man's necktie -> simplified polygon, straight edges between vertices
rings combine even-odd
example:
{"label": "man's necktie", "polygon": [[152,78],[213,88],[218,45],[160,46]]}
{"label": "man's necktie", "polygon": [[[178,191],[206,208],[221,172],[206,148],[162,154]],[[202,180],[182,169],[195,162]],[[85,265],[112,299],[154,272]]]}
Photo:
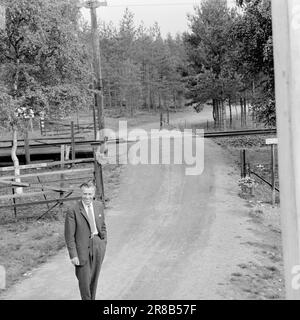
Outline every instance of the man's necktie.
{"label": "man's necktie", "polygon": [[91,230],[91,234],[96,234],[98,233],[97,229],[93,215],[93,213],[91,207],[92,206],[88,206],[88,210],[87,215],[88,213],[89,222]]}

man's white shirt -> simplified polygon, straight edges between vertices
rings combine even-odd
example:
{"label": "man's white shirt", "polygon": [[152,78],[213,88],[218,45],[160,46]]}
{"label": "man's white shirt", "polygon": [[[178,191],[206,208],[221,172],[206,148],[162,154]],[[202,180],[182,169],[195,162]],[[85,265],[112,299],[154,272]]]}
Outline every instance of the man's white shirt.
{"label": "man's white shirt", "polygon": [[[92,219],[93,217],[94,224],[96,228],[97,231],[97,228],[95,218],[93,204],[93,202],[91,202],[90,206],[92,214]],[[82,201],[83,206],[87,214],[88,215],[89,215],[88,210],[88,206]],[[97,235],[98,233],[99,232],[94,232],[93,235]]]}

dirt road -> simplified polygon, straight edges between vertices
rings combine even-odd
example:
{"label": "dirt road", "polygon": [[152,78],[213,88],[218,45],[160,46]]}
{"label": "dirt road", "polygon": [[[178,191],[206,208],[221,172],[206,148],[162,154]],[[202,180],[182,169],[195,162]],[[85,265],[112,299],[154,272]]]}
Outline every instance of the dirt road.
{"label": "dirt road", "polygon": [[[248,218],[245,202],[238,197],[238,171],[233,167],[234,159],[213,142],[205,140],[205,169],[201,176],[186,176],[184,165],[150,165],[126,166],[122,174],[119,196],[111,202],[106,214],[108,233],[108,245],[99,283],[97,299],[244,299],[241,295],[237,296],[234,288],[230,283],[231,274],[237,270],[239,264],[255,259],[251,247],[243,246],[242,243],[255,240],[253,232],[249,231],[251,222]],[[65,248],[47,263],[32,272],[31,276],[13,287],[0,298],[4,299],[80,299],[75,276]]]}

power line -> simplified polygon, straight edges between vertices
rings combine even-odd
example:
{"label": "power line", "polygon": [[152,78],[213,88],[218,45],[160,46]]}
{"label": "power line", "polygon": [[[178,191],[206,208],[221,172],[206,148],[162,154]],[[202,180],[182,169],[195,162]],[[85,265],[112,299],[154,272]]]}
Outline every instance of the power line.
{"label": "power line", "polygon": [[154,3],[134,4],[115,5],[109,5],[106,7],[140,7],[157,6],[179,6],[196,5],[200,3],[198,2],[191,2],[187,3]]}

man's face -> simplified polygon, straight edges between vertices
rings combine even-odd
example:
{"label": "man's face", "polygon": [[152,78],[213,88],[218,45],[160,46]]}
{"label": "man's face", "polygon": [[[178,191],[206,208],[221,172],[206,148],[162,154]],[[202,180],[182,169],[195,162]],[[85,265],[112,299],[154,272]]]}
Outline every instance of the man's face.
{"label": "man's face", "polygon": [[90,205],[94,197],[95,193],[95,189],[92,187],[86,188],[88,187],[82,187],[81,192],[82,190],[82,200],[86,205]]}

